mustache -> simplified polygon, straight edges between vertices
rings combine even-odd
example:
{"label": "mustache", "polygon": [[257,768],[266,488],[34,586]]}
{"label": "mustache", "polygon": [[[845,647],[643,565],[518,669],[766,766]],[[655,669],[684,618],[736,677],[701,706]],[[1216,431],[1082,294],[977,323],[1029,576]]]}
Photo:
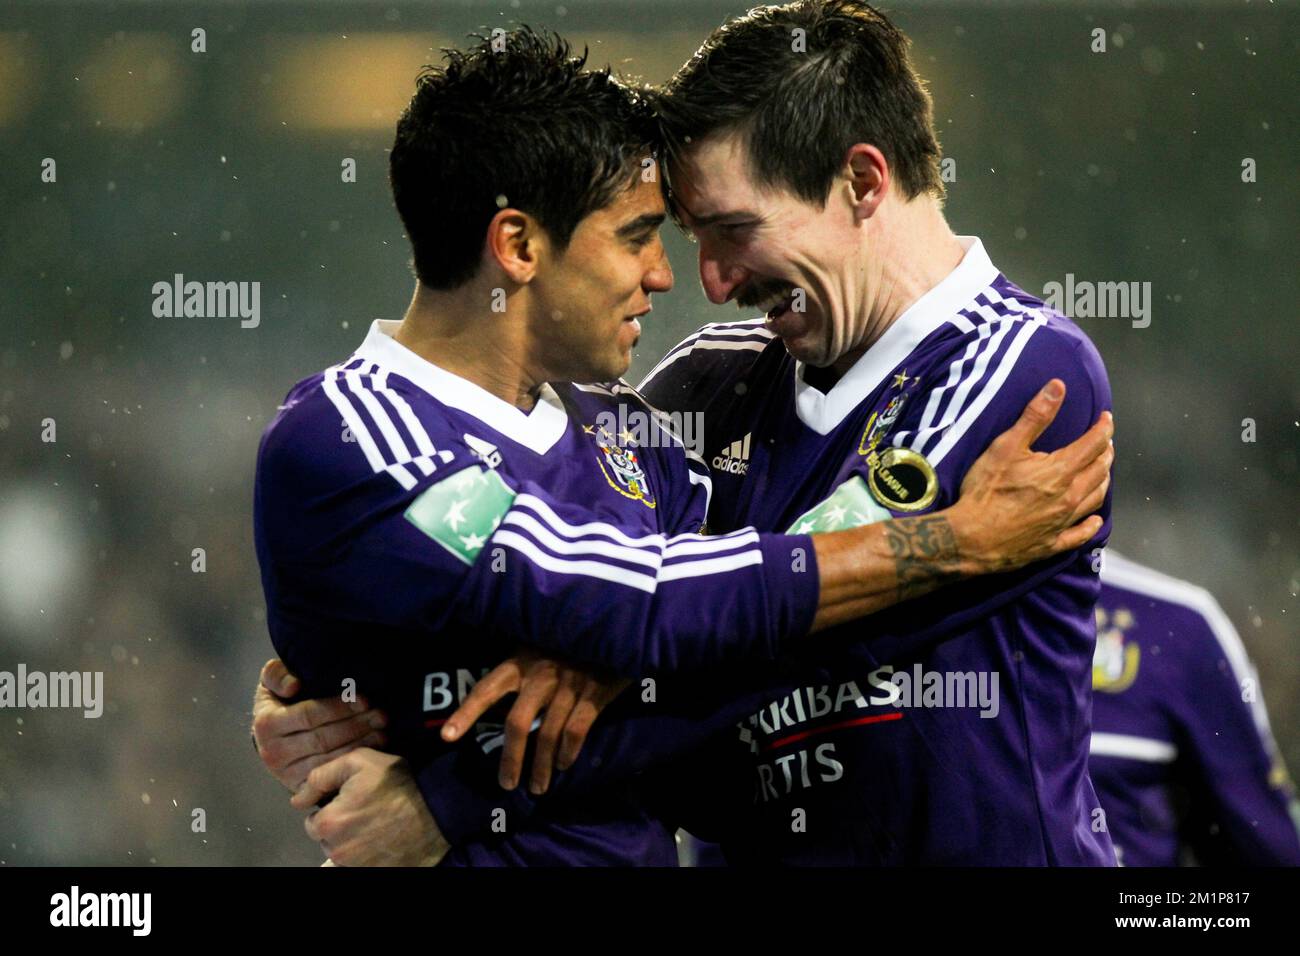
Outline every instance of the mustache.
{"label": "mustache", "polygon": [[747,308],[756,306],[777,294],[787,295],[791,293],[794,287],[791,283],[781,280],[763,280],[750,282],[736,298],[738,306]]}

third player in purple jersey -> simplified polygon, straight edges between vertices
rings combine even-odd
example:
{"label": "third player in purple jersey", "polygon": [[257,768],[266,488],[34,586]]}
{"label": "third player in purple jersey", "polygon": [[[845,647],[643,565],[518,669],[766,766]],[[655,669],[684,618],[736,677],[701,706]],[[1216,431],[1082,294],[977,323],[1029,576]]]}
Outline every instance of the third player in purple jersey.
{"label": "third player in purple jersey", "polygon": [[1145,567],[1108,550],[1102,573],[1102,590],[1097,609],[1098,639],[1094,667],[1094,713],[1090,771],[1102,802],[1120,863],[1127,866],[1174,866],[1180,863],[1267,865],[1300,865],[1300,805],[1272,736],[1258,678],[1234,627],[1212,596],[1203,589]]}

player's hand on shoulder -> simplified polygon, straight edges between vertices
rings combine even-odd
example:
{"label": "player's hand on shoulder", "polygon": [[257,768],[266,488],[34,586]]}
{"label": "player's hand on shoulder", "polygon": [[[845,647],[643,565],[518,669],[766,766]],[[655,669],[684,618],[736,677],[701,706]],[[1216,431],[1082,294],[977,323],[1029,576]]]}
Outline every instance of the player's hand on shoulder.
{"label": "player's hand on shoulder", "polygon": [[348,703],[340,698],[326,698],[287,703],[300,690],[300,681],[276,658],[263,667],[253,701],[252,733],[259,756],[270,773],[287,788],[296,791],[313,769],[360,747],[380,747],[387,741],[381,730],[386,724],[382,712],[371,709],[363,699]]}
{"label": "player's hand on shoulder", "polygon": [[975,558],[984,571],[1006,571],[1082,546],[1100,531],[1104,520],[1094,512],[1102,507],[1108,489],[1113,458],[1113,421],[1110,412],[1103,412],[1096,423],[1076,441],[1051,453],[1031,451],[1031,446],[1055,419],[1065,399],[1065,384],[1054,378],[1033,398],[1016,423],[992,442],[965,475],[952,516],[962,552]]}
{"label": "player's hand on shoulder", "polygon": [[[304,825],[309,836],[320,844],[334,866],[433,866],[440,862],[450,847],[433,819],[404,758],[361,747],[314,769],[290,802],[295,808],[309,812]],[[329,794],[335,795],[324,808],[311,809]]]}
{"label": "player's hand on shoulder", "polygon": [[444,726],[441,736],[449,742],[457,739],[496,703],[513,692],[518,695],[505,721],[505,738],[498,779],[504,789],[514,789],[519,783],[531,730],[539,729],[528,789],[534,794],[546,793],[555,770],[566,770],[576,759],[596,718],[630,683],[629,679],[599,674],[542,656],[524,647],[499,665],[481,679]]}

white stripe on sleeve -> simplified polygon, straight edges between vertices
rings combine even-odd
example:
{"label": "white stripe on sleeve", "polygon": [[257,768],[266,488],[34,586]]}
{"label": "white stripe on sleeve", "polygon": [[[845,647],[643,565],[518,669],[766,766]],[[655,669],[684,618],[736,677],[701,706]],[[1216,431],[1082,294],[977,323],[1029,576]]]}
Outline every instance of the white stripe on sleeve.
{"label": "white stripe on sleeve", "polygon": [[975,399],[948,429],[941,440],[927,456],[932,466],[937,468],[946,456],[956,445],[988,405],[995,397],[1009,375],[1028,341],[1040,325],[1032,322],[1018,323],[1020,327],[996,369],[984,385]]}
{"label": "white stripe on sleeve", "polygon": [[326,370],[322,383],[323,389],[341,415],[374,472],[386,472],[396,480],[407,491],[415,487],[416,479],[400,464],[391,465],[386,462],[379,448],[350,399],[344,395],[338,385],[338,366]]}
{"label": "white stripe on sleeve", "polygon": [[1092,755],[1121,757],[1156,763],[1169,763],[1175,761],[1178,751],[1174,744],[1156,739],[1127,735],[1097,732],[1092,734],[1090,750]]}

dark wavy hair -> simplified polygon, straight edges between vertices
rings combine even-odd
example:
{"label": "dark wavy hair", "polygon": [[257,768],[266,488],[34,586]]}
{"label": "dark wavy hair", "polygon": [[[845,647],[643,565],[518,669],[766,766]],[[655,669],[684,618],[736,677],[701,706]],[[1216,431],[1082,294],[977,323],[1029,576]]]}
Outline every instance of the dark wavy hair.
{"label": "dark wavy hair", "polygon": [[876,146],[884,154],[903,193],[910,199],[925,192],[943,197],[931,98],[908,58],[909,40],[886,16],[861,0],[799,0],[784,5],[758,7],[718,28],[660,92],[656,103],[670,160],[687,149],[690,143],[720,132],[738,131],[744,136],[752,172],[758,184],[786,188],[809,202],[823,203],[851,145],[862,141]]}
{"label": "dark wavy hair", "polygon": [[644,92],[603,70],[586,70],[587,51],[575,56],[565,40],[547,31],[535,31],[525,26],[506,33],[496,32],[468,50],[443,49],[443,66],[426,66],[417,78],[416,92],[398,122],[390,160],[390,179],[394,200],[412,246],[414,271],[422,283],[439,290],[453,289],[470,280],[478,271],[487,226],[503,203],[534,216],[563,250],[580,220],[608,204],[639,175],[641,159],[655,151],[657,128]]}

